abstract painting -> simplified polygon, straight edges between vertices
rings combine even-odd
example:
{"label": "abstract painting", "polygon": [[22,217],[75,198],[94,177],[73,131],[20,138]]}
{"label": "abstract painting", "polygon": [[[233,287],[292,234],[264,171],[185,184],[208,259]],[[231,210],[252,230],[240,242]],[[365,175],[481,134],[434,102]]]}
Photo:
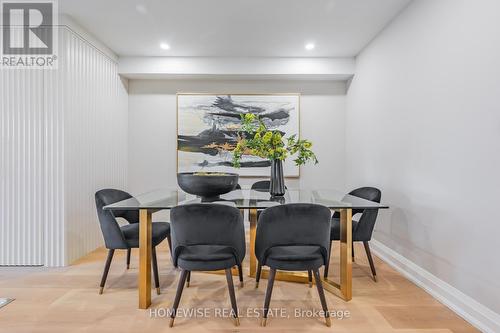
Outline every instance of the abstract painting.
{"label": "abstract painting", "polygon": [[[235,172],[243,176],[270,177],[270,162],[257,156],[245,155],[241,161],[241,168],[237,169],[232,167],[232,151],[236,145],[241,123],[241,115],[252,113],[259,116],[269,129],[281,131],[284,136],[295,134],[299,135],[299,112],[300,94],[270,94],[266,95],[246,94],[234,94],[230,95],[214,94],[177,94],[177,154],[178,172],[210,171],[225,172]],[[284,162],[284,171],[285,177],[299,177],[299,169],[291,159]]]}

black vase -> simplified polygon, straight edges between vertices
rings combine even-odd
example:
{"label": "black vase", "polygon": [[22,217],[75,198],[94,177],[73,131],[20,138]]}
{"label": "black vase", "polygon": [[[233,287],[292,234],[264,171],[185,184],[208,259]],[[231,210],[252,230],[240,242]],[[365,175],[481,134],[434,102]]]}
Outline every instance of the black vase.
{"label": "black vase", "polygon": [[285,193],[285,187],[283,169],[283,165],[281,160],[271,160],[271,170],[270,187],[269,191],[272,197],[283,196]]}

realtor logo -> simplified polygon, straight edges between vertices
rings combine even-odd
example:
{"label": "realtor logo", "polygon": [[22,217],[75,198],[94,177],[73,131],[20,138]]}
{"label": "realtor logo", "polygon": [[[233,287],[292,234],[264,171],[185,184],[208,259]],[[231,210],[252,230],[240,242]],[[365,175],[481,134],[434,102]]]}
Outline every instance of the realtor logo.
{"label": "realtor logo", "polygon": [[54,68],[54,63],[57,58],[54,53],[57,49],[57,32],[55,27],[57,19],[56,2],[51,0],[39,1],[9,1],[5,0],[1,2],[2,16],[2,50],[1,67],[20,68]]}

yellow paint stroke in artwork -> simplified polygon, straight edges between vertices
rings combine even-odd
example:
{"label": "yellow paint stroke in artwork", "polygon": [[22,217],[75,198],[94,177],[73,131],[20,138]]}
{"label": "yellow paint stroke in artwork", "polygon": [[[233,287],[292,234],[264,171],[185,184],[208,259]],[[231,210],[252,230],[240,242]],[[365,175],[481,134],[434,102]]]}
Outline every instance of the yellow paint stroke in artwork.
{"label": "yellow paint stroke in artwork", "polygon": [[[220,151],[232,151],[235,149],[236,145],[232,145],[228,143],[227,142],[221,145],[214,142],[213,143],[206,145],[205,145],[201,148],[216,149]],[[246,155],[255,155],[250,148],[245,148],[244,153]]]}
{"label": "yellow paint stroke in artwork", "polygon": [[225,143],[221,145],[214,142],[212,143],[204,146],[201,148],[214,148],[220,150],[227,151],[231,151],[235,149],[235,145],[232,145],[226,142]]}
{"label": "yellow paint stroke in artwork", "polygon": [[241,126],[238,124],[228,124],[227,126],[226,124],[226,129],[232,131],[236,131],[241,129]]}

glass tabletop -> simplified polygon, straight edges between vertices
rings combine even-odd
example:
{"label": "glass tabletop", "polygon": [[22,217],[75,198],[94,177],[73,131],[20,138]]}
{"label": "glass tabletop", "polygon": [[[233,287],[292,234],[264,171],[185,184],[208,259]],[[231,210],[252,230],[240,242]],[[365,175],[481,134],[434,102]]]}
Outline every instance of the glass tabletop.
{"label": "glass tabletop", "polygon": [[[343,193],[339,191],[331,189],[288,189],[283,197],[272,197],[268,192],[246,189],[240,190],[235,190],[220,196],[220,200],[213,201],[213,203],[227,204],[242,209],[264,209],[275,205],[293,203],[313,203],[323,205],[331,209],[341,209],[345,208],[358,209],[382,209],[389,208],[388,206]],[[136,210],[140,209],[157,210],[170,209],[178,205],[182,205],[202,202],[201,198],[194,195],[188,194],[179,189],[171,188],[173,189],[161,189],[145,193],[129,199],[105,206],[104,210]]]}

